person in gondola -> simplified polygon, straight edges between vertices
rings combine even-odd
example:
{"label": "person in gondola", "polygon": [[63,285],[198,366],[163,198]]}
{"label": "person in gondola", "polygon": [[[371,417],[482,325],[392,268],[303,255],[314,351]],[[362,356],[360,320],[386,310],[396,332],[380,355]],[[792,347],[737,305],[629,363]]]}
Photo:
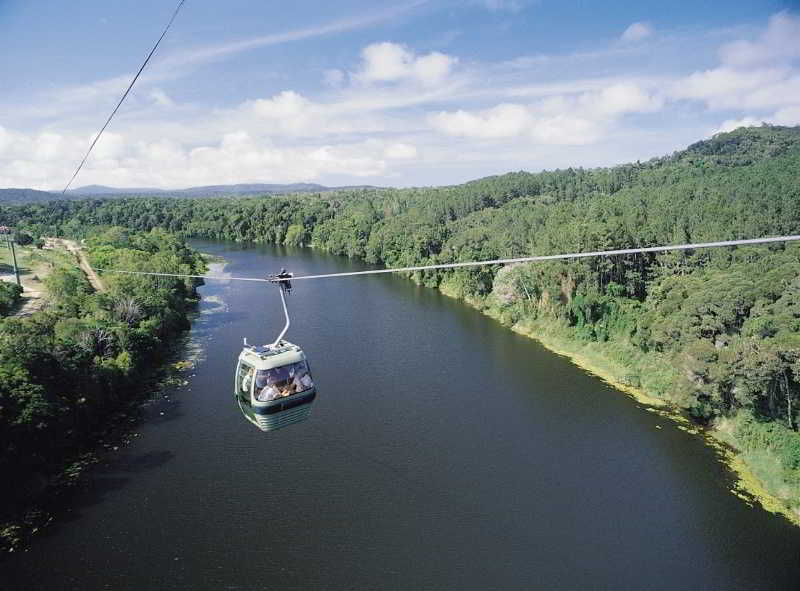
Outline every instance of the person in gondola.
{"label": "person in gondola", "polygon": [[[267,376],[264,379],[264,386],[258,391],[257,400],[262,401],[269,401],[274,400],[280,396],[281,394],[276,385],[276,380],[272,372],[268,372]],[[259,385],[259,380],[262,378],[257,378],[257,388]]]}
{"label": "person in gondola", "polygon": [[302,392],[309,389],[313,385],[313,381],[308,373],[306,368],[301,366],[295,373],[293,378],[292,383],[296,392]]}
{"label": "person in gondola", "polygon": [[247,372],[242,381],[241,388],[243,392],[247,392],[249,393],[254,374],[254,368],[248,368]]}
{"label": "person in gondola", "polygon": [[295,393],[296,391],[293,380],[294,376],[294,367],[288,367],[288,374],[283,367],[284,373],[282,377],[286,379],[281,380],[280,393],[282,397],[286,397],[291,395]]}
{"label": "person in gondola", "polygon": [[291,293],[292,287],[291,283],[288,279],[292,278],[292,274],[288,272],[285,268],[282,268],[280,272],[277,276],[277,278],[283,280],[282,282],[287,294]]}

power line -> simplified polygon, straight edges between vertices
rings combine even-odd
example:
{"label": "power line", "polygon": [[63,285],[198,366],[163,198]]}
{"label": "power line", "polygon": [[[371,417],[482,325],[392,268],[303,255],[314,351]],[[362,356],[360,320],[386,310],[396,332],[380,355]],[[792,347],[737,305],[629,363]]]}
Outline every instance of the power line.
{"label": "power line", "polygon": [[114,109],[90,145],[86,153],[69,181],[61,193],[64,194],[79,173],[95,145],[131,90],[138,78],[153,55],[175,19],[185,0],[180,0],[165,28],[129,85]]}
{"label": "power line", "polygon": [[[800,235],[788,235],[783,236],[710,242],[611,250],[535,256],[467,262],[451,263],[349,272],[294,276],[290,280],[313,279],[364,275],[479,266],[571,259],[644,253],[651,252],[663,252],[771,243],[796,241],[800,240]],[[275,279],[178,274],[151,272],[128,271],[104,269],[93,269],[96,271],[114,273],[154,276],[166,276],[188,278],[198,278],[214,280],[232,280],[258,282],[275,282]]]}

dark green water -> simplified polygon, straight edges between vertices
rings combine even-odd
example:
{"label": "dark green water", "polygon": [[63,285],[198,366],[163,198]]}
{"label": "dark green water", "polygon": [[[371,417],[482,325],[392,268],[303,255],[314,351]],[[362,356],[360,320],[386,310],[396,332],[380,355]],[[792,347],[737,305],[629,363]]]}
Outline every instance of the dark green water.
{"label": "dark green water", "polygon": [[[283,322],[275,288],[243,282],[208,283],[192,337],[204,351],[192,377],[166,401],[150,406],[137,438],[89,475],[87,489],[70,501],[71,509],[26,551],[0,564],[0,588],[65,590],[230,589],[800,589],[800,530],[758,508],[751,508],[730,494],[731,476],[699,438],[688,435],[570,363],[461,304],[397,277],[374,276],[299,282],[289,304],[294,312],[289,338],[305,348],[320,392],[309,421],[271,434],[261,433],[242,418],[231,397],[233,371],[243,336],[261,342],[273,339]],[[318,253],[200,243],[202,250],[222,254],[229,262],[224,272],[237,276],[261,276],[285,266],[298,274],[355,269],[355,263]]]}

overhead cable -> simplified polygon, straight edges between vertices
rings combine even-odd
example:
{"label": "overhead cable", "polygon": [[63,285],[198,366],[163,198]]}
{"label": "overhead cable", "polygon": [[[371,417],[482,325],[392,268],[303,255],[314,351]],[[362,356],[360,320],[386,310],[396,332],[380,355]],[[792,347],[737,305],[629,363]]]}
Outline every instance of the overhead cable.
{"label": "overhead cable", "polygon": [[489,265],[547,261],[551,260],[570,259],[643,253],[650,252],[662,252],[706,248],[768,243],[800,240],[800,235],[785,236],[700,243],[637,248],[549,255],[544,255],[470,262],[450,263],[431,265],[349,272],[298,276],[293,277],[292,280],[324,278],[385,273],[404,272]]}
{"label": "overhead cable", "polygon": [[[657,252],[663,252],[701,249],[795,241],[800,240],[800,235],[788,235],[783,236],[710,242],[611,250],[535,256],[477,261],[415,266],[336,273],[294,276],[290,280],[329,278],[389,273],[405,272],[505,264],[610,256]],[[275,279],[179,274],[100,269],[94,271],[153,276],[167,276],[216,280],[231,280],[261,282],[275,282]]]}
{"label": "overhead cable", "polygon": [[80,171],[94,147],[129,93],[142,72],[154,54],[160,43],[168,31],[185,1],[186,0],[180,0],[165,28],[132,80],[123,95],[90,145],[86,153],[71,178],[62,191],[62,195],[66,192]]}

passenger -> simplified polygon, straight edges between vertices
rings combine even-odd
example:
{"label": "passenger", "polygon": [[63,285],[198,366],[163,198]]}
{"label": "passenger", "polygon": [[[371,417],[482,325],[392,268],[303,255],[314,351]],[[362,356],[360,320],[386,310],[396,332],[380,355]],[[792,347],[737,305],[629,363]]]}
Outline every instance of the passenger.
{"label": "passenger", "polygon": [[288,372],[288,378],[285,384],[281,390],[281,396],[285,397],[295,393],[297,391],[294,384],[294,379],[295,371],[294,367],[291,367]]}
{"label": "passenger", "polygon": [[275,384],[275,377],[269,372],[266,377],[266,384],[260,391],[257,396],[257,401],[269,401],[277,399],[281,394]]}
{"label": "passenger", "polygon": [[307,368],[301,366],[297,371],[293,379],[293,384],[296,392],[301,392],[309,389],[313,386],[313,382],[308,372]]}
{"label": "passenger", "polygon": [[243,392],[249,392],[253,378],[254,372],[254,368],[249,368],[241,383],[241,388]]}

